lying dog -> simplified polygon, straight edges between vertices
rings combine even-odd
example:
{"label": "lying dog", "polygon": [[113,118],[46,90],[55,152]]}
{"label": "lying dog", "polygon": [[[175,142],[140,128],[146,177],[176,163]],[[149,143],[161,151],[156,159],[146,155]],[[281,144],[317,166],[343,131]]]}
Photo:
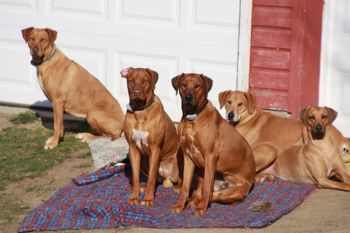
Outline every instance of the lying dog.
{"label": "lying dog", "polygon": [[[347,153],[349,149],[347,141],[343,138],[343,144],[338,140],[339,132],[331,124],[335,119],[337,114],[333,109],[326,107],[310,107],[301,111],[301,120],[303,123],[303,133],[304,145],[294,145],[281,152],[274,163],[269,168],[261,173],[271,175],[291,181],[303,183],[314,183],[320,188],[326,188],[350,191],[350,175],[346,168],[343,160],[341,156],[343,153]],[[329,179],[335,176],[340,182]]]}
{"label": "lying dog", "polygon": [[[63,116],[65,111],[75,116],[86,118],[87,121],[91,127],[101,133],[100,137],[110,137],[113,139],[120,137],[123,130],[124,120],[124,114],[118,102],[99,81],[81,66],[68,58],[55,46],[54,42],[58,33],[51,29],[40,29],[31,27],[22,30],[22,34],[29,47],[32,58],[31,64],[36,67],[39,82],[44,93],[51,102],[53,107],[54,119],[54,136],[47,139],[44,149],[52,149],[57,146],[60,140],[64,135]],[[84,141],[89,141],[97,137],[88,133],[81,133],[76,136]]]}
{"label": "lying dog", "polygon": [[256,170],[258,172],[268,167],[276,158],[279,151],[291,145],[298,145],[302,144],[302,125],[300,121],[289,118],[281,117],[268,112],[266,112],[256,106],[254,95],[248,92],[234,91],[229,90],[219,93],[219,98],[220,108],[225,107],[227,119],[248,142],[254,151],[254,157],[256,164]]}
{"label": "lying dog", "polygon": [[233,124],[238,132],[243,135],[250,145],[254,146],[260,143],[267,142],[271,143],[279,147],[283,147],[295,144],[302,144],[302,125],[300,121],[289,118],[280,117],[268,112],[266,112],[256,106],[255,97],[250,92],[232,91],[228,91],[230,90],[219,93],[219,98],[220,108],[225,107],[227,118],[227,120]]}
{"label": "lying dog", "polygon": [[[128,203],[134,205],[141,204],[147,206],[153,205],[154,195],[156,185],[158,170],[161,177],[165,179],[163,184],[166,188],[173,185],[171,184],[180,182],[177,155],[179,146],[176,129],[174,125],[164,110],[161,102],[158,97],[154,94],[155,85],[158,79],[158,73],[150,69],[134,68],[129,67],[121,71],[121,76],[127,79],[127,84],[130,102],[126,116],[125,123],[125,135],[129,145],[129,156],[132,168],[132,193]],[[140,185],[140,169],[148,175],[145,197],[141,203],[139,199]]]}
{"label": "lying dog", "polygon": [[225,203],[229,203],[243,199],[248,195],[253,184],[255,173],[255,165],[252,151],[246,140],[225,120],[221,116],[212,104],[206,97],[212,86],[212,80],[201,74],[182,74],[172,79],[172,84],[175,90],[180,92],[183,116],[178,127],[178,131],[180,143],[184,156],[184,173],[182,190],[178,201],[172,211],[177,213],[184,209],[189,194],[191,182],[195,171],[195,167],[199,167],[198,181],[196,191],[189,201],[189,206],[196,208],[193,214],[203,214],[206,210],[210,201]]}

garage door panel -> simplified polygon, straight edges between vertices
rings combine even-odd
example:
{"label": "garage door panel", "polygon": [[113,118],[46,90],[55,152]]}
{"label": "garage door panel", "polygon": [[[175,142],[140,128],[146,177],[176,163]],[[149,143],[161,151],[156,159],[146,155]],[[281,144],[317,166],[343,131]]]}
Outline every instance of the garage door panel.
{"label": "garage door panel", "polygon": [[237,27],[238,23],[238,19],[237,15],[239,15],[239,1],[225,0],[211,1],[213,0],[192,0],[192,7],[190,13],[190,18],[192,19],[192,23],[191,28],[193,29],[198,27],[199,28],[203,27],[207,28],[211,28],[217,30],[219,26],[219,28],[227,30],[231,28]]}
{"label": "garage door panel", "polygon": [[142,0],[121,0],[119,5],[120,9],[118,12],[121,12],[117,16],[119,20],[127,22],[127,21],[140,23],[140,19],[142,24],[152,24],[150,25],[159,24],[165,24],[168,26],[178,26],[179,18],[179,0],[150,0],[146,1]]}
{"label": "garage door panel", "polygon": [[36,14],[37,12],[38,7],[37,6],[37,1],[35,0],[0,0],[0,12],[22,13],[29,14]]}
{"label": "garage door panel", "polygon": [[90,20],[107,20],[108,4],[107,0],[73,0],[75,1],[67,0],[49,0],[48,3],[49,4],[47,13],[51,16],[60,17],[65,17],[82,18],[86,18]]}
{"label": "garage door panel", "polygon": [[70,59],[74,61],[79,64],[87,70],[98,79],[105,85],[106,85],[107,81],[106,70],[107,72],[107,56],[106,51],[102,50],[90,49],[86,49],[70,47],[60,46],[61,51]]}

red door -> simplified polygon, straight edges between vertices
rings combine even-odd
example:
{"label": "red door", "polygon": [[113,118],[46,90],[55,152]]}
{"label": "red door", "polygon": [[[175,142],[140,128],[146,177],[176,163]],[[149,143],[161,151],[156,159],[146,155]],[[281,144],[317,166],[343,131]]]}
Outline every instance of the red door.
{"label": "red door", "polygon": [[252,30],[249,90],[255,94],[257,98],[258,105],[263,108],[280,110],[290,112],[294,117],[299,115],[299,111],[304,107],[318,104],[320,63],[321,34],[322,20],[323,0],[253,0]]}

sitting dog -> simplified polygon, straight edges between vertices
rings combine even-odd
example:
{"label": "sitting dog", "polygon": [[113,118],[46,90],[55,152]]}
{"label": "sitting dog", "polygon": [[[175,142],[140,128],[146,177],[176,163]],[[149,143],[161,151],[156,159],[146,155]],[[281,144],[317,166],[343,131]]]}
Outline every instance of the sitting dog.
{"label": "sitting dog", "polygon": [[[118,102],[99,81],[81,66],[68,58],[54,45],[57,36],[57,32],[49,28],[41,29],[31,27],[22,30],[22,35],[29,47],[32,58],[31,64],[36,67],[38,79],[42,89],[47,98],[51,101],[53,107],[54,119],[54,136],[47,139],[44,149],[52,149],[57,146],[60,140],[64,135],[63,116],[65,111],[75,116],[86,118],[90,126],[101,134],[100,137],[110,137],[113,139],[120,137],[123,130],[124,120],[124,114]],[[81,133],[76,136],[84,141],[89,141],[97,137],[88,133]]]}
{"label": "sitting dog", "polygon": [[177,204],[173,207],[172,211],[177,213],[183,210],[189,195],[191,182],[194,174],[195,168],[199,168],[198,178],[196,191],[189,201],[189,206],[196,208],[193,214],[203,214],[206,210],[210,201],[225,203],[229,203],[244,199],[249,193],[254,181],[255,171],[255,165],[251,148],[245,139],[223,118],[212,104],[206,97],[212,86],[212,80],[201,74],[182,74],[172,79],[172,84],[176,92],[180,92],[183,116],[178,126],[178,131],[180,143],[184,156],[184,173],[182,190]]}
{"label": "sitting dog", "polygon": [[[154,93],[156,83],[158,79],[158,73],[150,69],[138,68],[133,68],[129,67],[121,71],[121,76],[127,79],[127,84],[130,101],[126,115],[125,122],[125,133],[126,139],[129,145],[129,156],[132,168],[132,193],[128,203],[134,205],[140,204],[151,207],[153,203],[158,171],[160,176],[164,178],[163,186],[168,187],[180,181],[177,155],[179,147],[176,129],[174,125],[163,108],[161,101]],[[141,169],[146,174],[148,174],[145,196],[141,203],[139,199],[140,185],[140,173]]]}
{"label": "sitting dog", "polygon": [[[302,110],[300,116],[303,126],[303,133],[304,145],[297,145],[291,146],[280,153],[274,163],[268,168],[261,173],[274,176],[291,181],[303,183],[314,183],[320,188],[336,189],[350,191],[350,174],[346,169],[345,164],[342,158],[342,154],[348,152],[349,148],[346,139],[338,138],[339,132],[330,124],[335,120],[337,113],[333,109],[326,107],[311,107]],[[332,180],[331,177],[336,177],[340,182]],[[342,143],[338,140],[343,140]]]}

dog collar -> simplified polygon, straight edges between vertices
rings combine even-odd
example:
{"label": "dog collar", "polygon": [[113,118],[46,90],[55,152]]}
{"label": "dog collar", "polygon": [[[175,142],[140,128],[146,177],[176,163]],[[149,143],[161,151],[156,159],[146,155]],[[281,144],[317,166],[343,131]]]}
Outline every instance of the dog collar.
{"label": "dog collar", "polygon": [[55,54],[57,50],[55,46],[53,50],[51,53],[48,57],[48,58],[44,60],[39,64],[36,64],[32,61],[34,60],[31,60],[31,64],[34,66],[39,66],[48,61],[52,59],[52,58]]}
{"label": "dog collar", "polygon": [[[142,111],[148,108],[154,103],[155,103],[155,101],[153,98],[152,100],[149,104],[145,106],[145,108],[141,110],[136,110],[138,111]],[[133,113],[134,112],[130,105],[131,104],[127,104],[126,107],[128,113]]]}
{"label": "dog collar", "polygon": [[204,109],[208,103],[210,101],[206,100],[205,104],[195,113],[193,114],[189,114],[184,117],[189,121],[194,121],[197,117]]}

